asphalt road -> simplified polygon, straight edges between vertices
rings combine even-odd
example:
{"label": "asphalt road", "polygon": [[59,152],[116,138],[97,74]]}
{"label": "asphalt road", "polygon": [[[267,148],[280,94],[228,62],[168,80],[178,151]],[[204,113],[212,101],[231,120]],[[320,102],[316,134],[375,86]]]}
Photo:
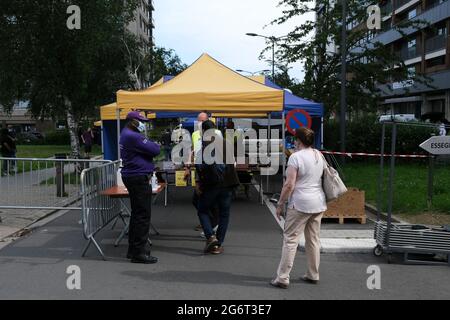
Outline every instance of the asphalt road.
{"label": "asphalt road", "polygon": [[[302,252],[298,254],[293,272],[291,286],[287,291],[270,287],[268,283],[274,274],[280,258],[282,239],[280,231],[268,209],[258,204],[255,196],[253,201],[237,200],[233,203],[232,217],[224,254],[219,256],[202,255],[203,241],[193,227],[198,223],[190,201],[190,191],[181,189],[171,195],[171,202],[168,208],[163,208],[160,204],[154,207],[153,221],[163,235],[153,237],[153,254],[161,260],[155,265],[138,265],[129,263],[124,257],[127,249],[125,241],[117,249],[112,245],[120,230],[120,226],[112,231],[108,229],[100,233],[101,243],[110,261],[102,261],[94,248],[90,249],[86,258],[80,258],[85,242],[82,235],[79,212],[70,212],[8,246],[0,251],[0,299],[224,299],[256,299],[269,300],[294,299],[450,299],[450,268],[446,266],[425,266],[403,265],[400,260],[395,264],[387,264],[386,259],[378,258],[368,254],[322,254],[321,279],[320,285],[308,285],[296,280],[304,271],[305,258]],[[66,269],[72,265],[80,266],[81,273],[81,290],[68,290],[66,284],[68,276]],[[371,290],[367,289],[367,267],[377,265],[381,270],[381,290]]]}

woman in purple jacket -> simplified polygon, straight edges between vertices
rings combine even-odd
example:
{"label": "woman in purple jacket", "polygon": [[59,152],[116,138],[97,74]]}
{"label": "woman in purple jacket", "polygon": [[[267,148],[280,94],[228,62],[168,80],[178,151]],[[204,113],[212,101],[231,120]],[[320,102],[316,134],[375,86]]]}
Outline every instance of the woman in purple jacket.
{"label": "woman in purple jacket", "polygon": [[129,245],[127,257],[133,263],[140,263],[149,264],[156,263],[158,259],[150,255],[150,252],[146,250],[146,246],[148,238],[151,218],[151,201],[152,189],[149,182],[154,169],[153,158],[160,153],[160,146],[144,137],[142,134],[145,130],[145,124],[148,120],[138,112],[134,111],[129,113],[127,117],[128,122],[126,127],[122,131],[120,139],[120,149],[123,167],[121,171],[123,181],[129,193],[131,206],[131,213],[129,235]]}

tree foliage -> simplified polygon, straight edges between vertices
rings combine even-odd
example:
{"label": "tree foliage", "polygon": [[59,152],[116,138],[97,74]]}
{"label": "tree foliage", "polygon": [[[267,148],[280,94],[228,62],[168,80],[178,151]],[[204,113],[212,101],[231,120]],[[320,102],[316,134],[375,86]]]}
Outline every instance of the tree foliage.
{"label": "tree foliage", "polygon": [[187,68],[186,64],[184,64],[176,53],[173,49],[167,49],[163,47],[157,47],[153,49],[152,69],[150,82],[153,83],[157,82],[161,77],[170,75],[171,76],[176,76]]}
{"label": "tree foliage", "polygon": [[30,109],[33,115],[40,118],[66,116],[71,134],[71,142],[74,155],[79,153],[77,133],[77,124],[79,120],[96,112],[94,107],[113,100],[116,91],[121,88],[133,86],[127,67],[127,54],[122,40],[129,34],[126,27],[133,17],[133,13],[141,1],[135,0],[120,1],[114,0],[78,0],[77,4],[81,10],[81,30],[68,30],[67,25],[67,9],[73,2],[65,0],[53,0],[49,1],[31,0],[24,1],[1,0],[0,7],[0,102],[6,111],[10,111],[17,99],[30,101]]}
{"label": "tree foliage", "polygon": [[[324,103],[328,115],[338,110],[339,106],[340,87],[341,55],[339,48],[341,42],[342,26],[342,12],[341,1],[319,0],[315,1],[301,0],[282,0],[278,4],[283,7],[283,16],[273,21],[274,24],[282,24],[294,18],[310,15],[321,18],[307,20],[294,28],[283,42],[277,51],[278,59],[289,63],[301,61],[304,65],[305,77],[300,86],[301,95],[306,98]],[[367,38],[368,33],[366,22],[368,18],[367,7],[378,1],[354,0],[347,0],[348,14],[346,22],[356,21],[359,26],[347,32],[347,79],[348,111],[377,111],[377,100],[382,94],[380,85],[393,82],[411,79],[418,83],[424,83],[429,84],[429,79],[425,76],[410,72],[399,55],[393,53],[390,47],[384,45],[375,38]],[[424,21],[405,21],[392,27],[408,39],[405,31],[409,28],[417,29],[426,25]]]}

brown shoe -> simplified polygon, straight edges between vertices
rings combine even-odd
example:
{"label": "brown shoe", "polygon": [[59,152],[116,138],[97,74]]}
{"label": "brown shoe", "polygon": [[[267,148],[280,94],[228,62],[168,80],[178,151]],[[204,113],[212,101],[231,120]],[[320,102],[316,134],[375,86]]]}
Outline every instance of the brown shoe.
{"label": "brown shoe", "polygon": [[212,250],[209,252],[212,254],[219,255],[217,254],[222,254],[224,251],[223,247],[218,245],[217,245],[215,246],[214,246]]}
{"label": "brown shoe", "polygon": [[194,229],[195,231],[199,231],[203,230],[201,223],[200,225],[197,225]]}
{"label": "brown shoe", "polygon": [[289,285],[288,284],[284,284],[279,282],[275,280],[272,280],[270,283],[271,286],[283,289],[288,289]]}
{"label": "brown shoe", "polygon": [[214,247],[219,245],[219,243],[216,237],[216,236],[212,235],[209,239],[206,240],[206,244],[204,250],[205,253],[209,253]]}

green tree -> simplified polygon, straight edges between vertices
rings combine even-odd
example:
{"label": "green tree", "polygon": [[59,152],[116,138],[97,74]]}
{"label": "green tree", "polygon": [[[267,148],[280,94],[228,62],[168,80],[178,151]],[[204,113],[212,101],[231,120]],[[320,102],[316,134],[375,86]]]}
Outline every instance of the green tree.
{"label": "green tree", "polygon": [[16,100],[30,100],[30,110],[35,117],[45,118],[65,117],[70,132],[72,153],[75,157],[79,155],[78,124],[81,119],[95,113],[96,107],[114,99],[116,90],[123,88],[132,88],[134,84],[130,75],[126,49],[124,43],[125,37],[133,51],[140,45],[131,38],[126,28],[141,1],[135,0],[120,1],[114,0],[78,0],[77,4],[81,10],[81,30],[70,30],[67,26],[67,9],[73,2],[65,0],[51,0],[47,1],[33,0],[22,1],[10,0],[1,0],[0,6],[0,103],[8,113]]}
{"label": "green tree", "polygon": [[299,94],[300,87],[300,83],[297,79],[293,78],[289,75],[289,71],[291,68],[285,65],[278,65],[274,76],[273,82],[284,89],[288,89],[290,90],[295,94]]}
{"label": "green tree", "polygon": [[[293,29],[277,50],[278,60],[282,60],[286,63],[302,62],[304,66],[305,77],[299,88],[300,94],[305,98],[324,103],[328,116],[339,109],[340,86],[341,54],[339,48],[341,42],[342,18],[342,12],[341,1],[319,0],[315,1],[301,0],[282,0],[278,4],[283,7],[283,16],[273,21],[274,24],[283,24],[292,19],[301,16],[306,17],[310,16],[321,17],[307,20]],[[367,7],[378,1],[356,0],[347,0],[348,11],[347,24],[353,22],[359,26],[347,32],[347,80],[348,111],[372,111],[377,110],[377,101],[381,94],[380,85],[396,81],[403,81],[412,78],[415,82],[429,84],[429,80],[426,76],[409,72],[403,61],[391,48],[372,40],[376,32],[367,30],[366,23],[368,18]],[[427,24],[422,21],[405,21],[394,26],[395,29],[406,37],[406,29],[411,28],[419,29]]]}
{"label": "green tree", "polygon": [[183,63],[179,57],[173,49],[167,49],[163,47],[157,47],[153,49],[152,68],[150,80],[152,84],[158,81],[161,77],[169,75],[176,76],[187,68],[187,65]]}

